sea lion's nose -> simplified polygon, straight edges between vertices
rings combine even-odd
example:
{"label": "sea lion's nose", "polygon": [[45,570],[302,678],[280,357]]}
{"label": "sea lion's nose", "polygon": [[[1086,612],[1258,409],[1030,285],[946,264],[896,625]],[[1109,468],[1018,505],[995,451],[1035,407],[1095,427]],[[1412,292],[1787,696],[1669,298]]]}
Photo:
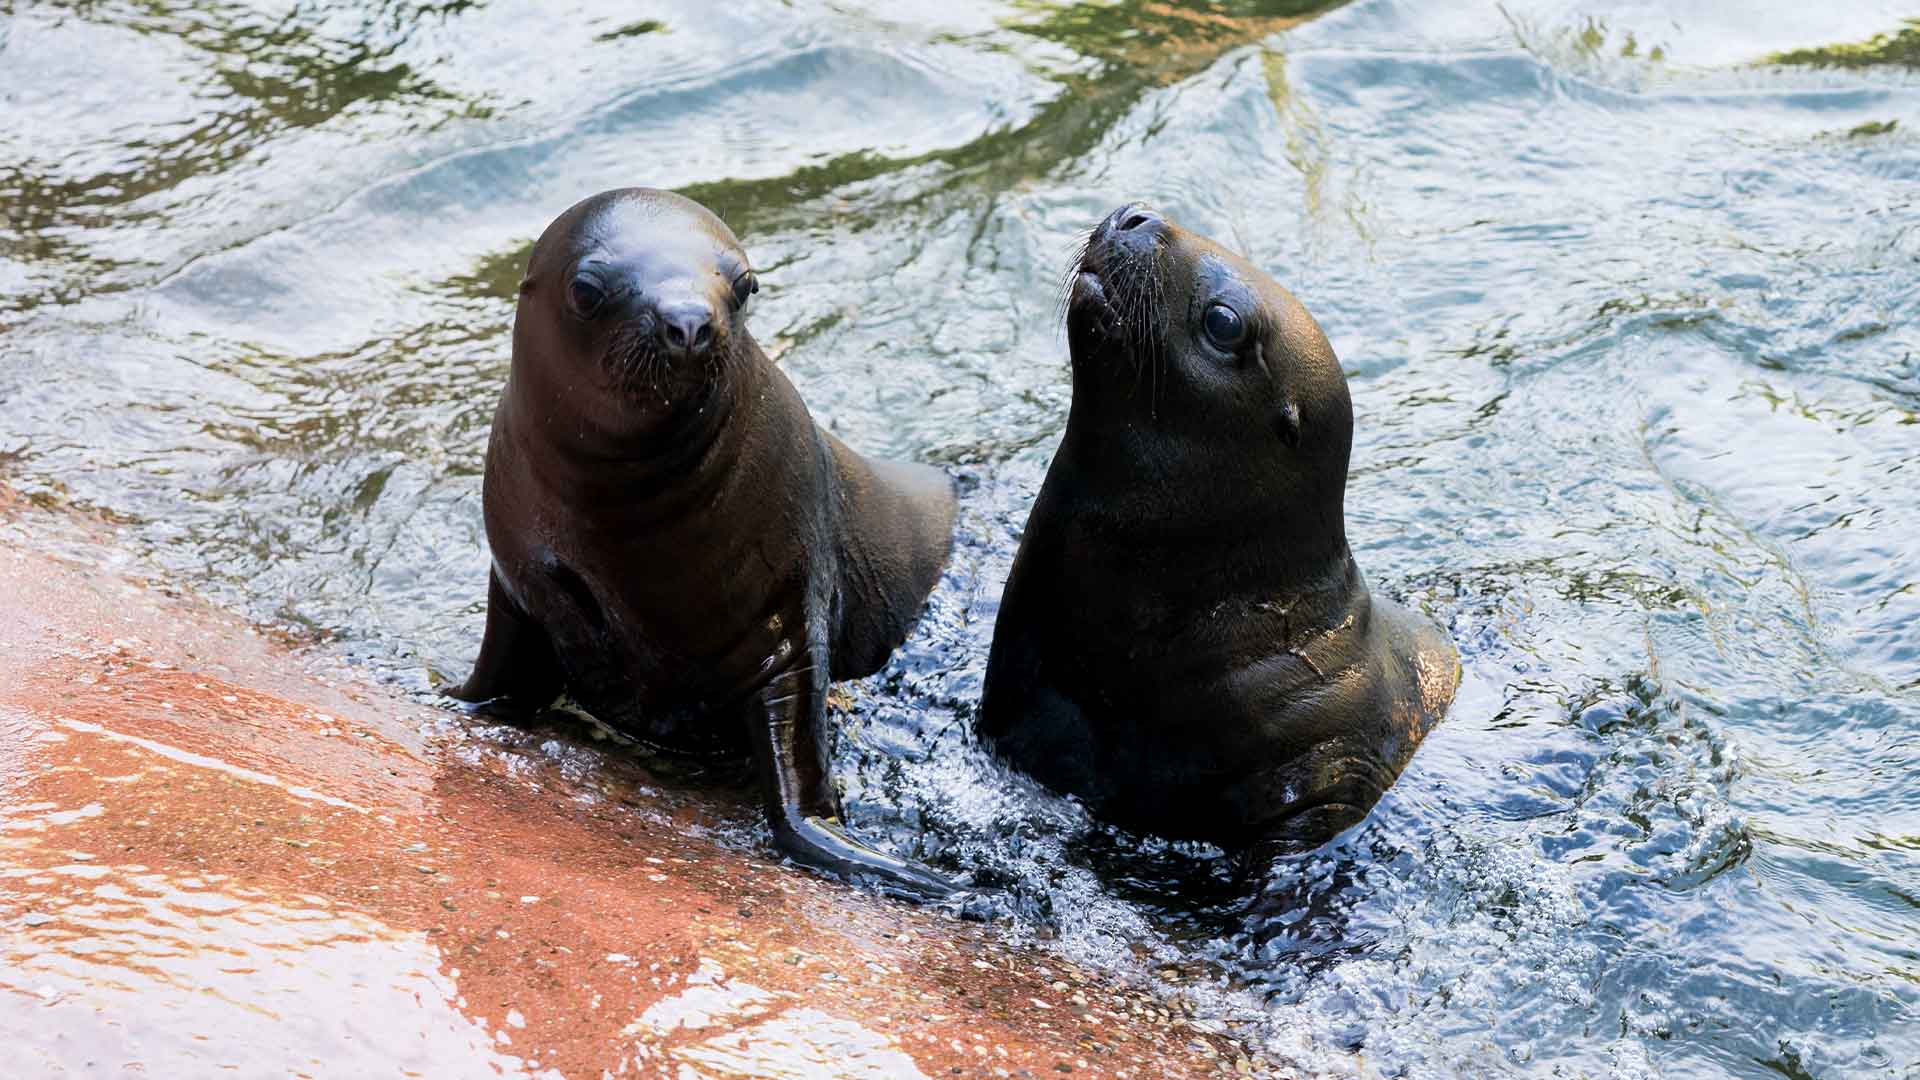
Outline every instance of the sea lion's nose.
{"label": "sea lion's nose", "polygon": [[659,333],[663,344],[672,350],[694,355],[703,354],[712,343],[713,335],[711,309],[706,305],[691,301],[684,301],[662,306],[658,312]]}
{"label": "sea lion's nose", "polygon": [[1128,203],[1116,209],[1102,223],[1100,233],[1117,240],[1132,241],[1156,238],[1166,230],[1166,219],[1155,210],[1141,203]]}
{"label": "sea lion's nose", "polygon": [[1150,256],[1164,240],[1170,226],[1164,216],[1142,203],[1128,203],[1111,212],[1096,229],[1089,253],[1104,252],[1102,257],[1118,256],[1127,259]]}

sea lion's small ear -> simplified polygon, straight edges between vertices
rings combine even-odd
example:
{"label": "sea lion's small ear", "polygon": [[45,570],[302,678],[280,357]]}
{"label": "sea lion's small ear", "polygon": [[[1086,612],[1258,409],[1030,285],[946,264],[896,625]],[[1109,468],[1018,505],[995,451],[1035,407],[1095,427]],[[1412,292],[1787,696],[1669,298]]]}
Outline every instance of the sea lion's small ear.
{"label": "sea lion's small ear", "polygon": [[1291,448],[1297,449],[1301,439],[1301,419],[1298,407],[1291,399],[1282,403],[1277,422],[1277,429],[1282,440]]}
{"label": "sea lion's small ear", "polygon": [[521,279],[516,290],[517,294],[523,294],[531,290],[534,285],[534,276],[530,273]]}

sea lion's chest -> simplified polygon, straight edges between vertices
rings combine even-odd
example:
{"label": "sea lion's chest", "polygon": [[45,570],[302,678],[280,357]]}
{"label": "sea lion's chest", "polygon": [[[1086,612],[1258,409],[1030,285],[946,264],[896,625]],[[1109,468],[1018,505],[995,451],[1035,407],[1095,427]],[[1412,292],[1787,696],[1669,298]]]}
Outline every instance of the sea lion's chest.
{"label": "sea lion's chest", "polygon": [[[742,701],[770,668],[793,651],[804,621],[804,568],[795,552],[758,553],[736,560],[732,572],[674,566],[656,572],[673,580],[651,580],[646,564],[658,552],[638,543],[625,556],[574,562],[559,553],[530,562],[524,587],[568,676],[569,690],[596,718],[670,747],[705,739],[692,732],[713,716],[737,714]],[[713,582],[707,588],[687,588],[695,577]]]}
{"label": "sea lion's chest", "polygon": [[488,507],[500,520],[494,547],[496,569],[515,599],[543,629],[566,676],[567,691],[601,722],[665,749],[704,756],[745,753],[741,705],[771,664],[792,650],[804,623],[805,592],[814,559],[833,555],[812,550],[798,530],[779,522],[777,512],[753,518],[696,495],[664,514],[653,508],[580,500]]}
{"label": "sea lion's chest", "polygon": [[1368,601],[1361,584],[1357,595],[1293,596],[1281,591],[1208,591],[1207,583],[1229,579],[1227,573],[1198,561],[1189,574],[1173,573],[1175,562],[1116,552],[1112,544],[1088,553],[1072,543],[1054,549],[1042,536],[1037,555],[1018,575],[1020,635],[1030,643],[1035,664],[1027,692],[1067,706],[1046,712],[1049,742],[1105,764],[1096,770],[1108,785],[1125,776],[1151,777],[1147,785],[1162,792],[1191,786],[1191,797],[1205,796],[1225,779],[1329,737],[1356,711],[1369,709],[1378,674],[1369,662],[1371,631],[1362,617]]}

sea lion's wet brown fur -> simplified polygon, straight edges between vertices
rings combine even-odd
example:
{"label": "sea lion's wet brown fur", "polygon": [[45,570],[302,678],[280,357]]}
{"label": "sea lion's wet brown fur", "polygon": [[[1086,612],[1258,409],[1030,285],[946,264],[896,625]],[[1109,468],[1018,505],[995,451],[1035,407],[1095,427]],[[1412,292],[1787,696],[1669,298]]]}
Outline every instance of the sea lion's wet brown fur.
{"label": "sea lion's wet brown fur", "polygon": [[1353,420],[1345,378],[1319,326],[1291,295],[1242,258],[1140,206],[1127,206],[1097,227],[1074,273],[1067,311],[1075,388],[1067,429],[1033,509],[999,609],[978,728],[988,746],[1047,785],[1081,797],[1098,816],[1138,830],[1278,853],[1319,844],[1366,815],[1446,709],[1459,681],[1458,653],[1431,621],[1370,594],[1348,548],[1342,513]]}
{"label": "sea lion's wet brown fur", "polygon": [[698,204],[668,192],[624,188],[587,199],[554,220],[534,247],[520,292],[509,379],[495,417],[486,463],[484,512],[493,561],[485,636],[474,671],[455,696],[512,712],[541,708],[564,689],[597,718],[659,747],[694,754],[752,754],[764,786],[768,818],[781,848],[801,863],[917,897],[939,896],[953,887],[930,871],[868,849],[843,832],[820,744],[828,682],[878,671],[915,622],[950,550],[954,503],[949,478],[930,467],[866,461],[814,424],[797,392],[748,334],[741,311],[758,286],[744,253],[724,223]]}

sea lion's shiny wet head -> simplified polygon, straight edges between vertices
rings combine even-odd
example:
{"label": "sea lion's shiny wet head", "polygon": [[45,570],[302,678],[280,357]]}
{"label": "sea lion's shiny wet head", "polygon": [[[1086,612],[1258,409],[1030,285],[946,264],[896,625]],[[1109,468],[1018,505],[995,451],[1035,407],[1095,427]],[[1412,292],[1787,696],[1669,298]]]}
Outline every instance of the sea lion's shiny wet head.
{"label": "sea lion's shiny wet head", "polygon": [[1265,523],[1263,545],[1286,538],[1296,545],[1287,558],[1293,564],[1344,557],[1343,503],[1353,424],[1349,391],[1334,352],[1317,323],[1292,294],[1244,258],[1138,202],[1115,209],[1092,231],[1068,278],[1067,325],[1073,360],[1074,413],[1069,436],[1089,448],[1081,460],[1117,483],[1151,486],[1174,500],[1156,515],[1185,526]]}
{"label": "sea lion's shiny wet head", "polygon": [[699,204],[669,192],[634,187],[607,192],[581,202],[555,220],[535,245],[521,286],[515,329],[516,381],[533,382],[534,398],[564,394],[569,400],[565,413],[579,417],[582,442],[659,435],[724,406],[725,371],[751,343],[743,324],[744,309],[759,285],[743,249],[727,225]]}

